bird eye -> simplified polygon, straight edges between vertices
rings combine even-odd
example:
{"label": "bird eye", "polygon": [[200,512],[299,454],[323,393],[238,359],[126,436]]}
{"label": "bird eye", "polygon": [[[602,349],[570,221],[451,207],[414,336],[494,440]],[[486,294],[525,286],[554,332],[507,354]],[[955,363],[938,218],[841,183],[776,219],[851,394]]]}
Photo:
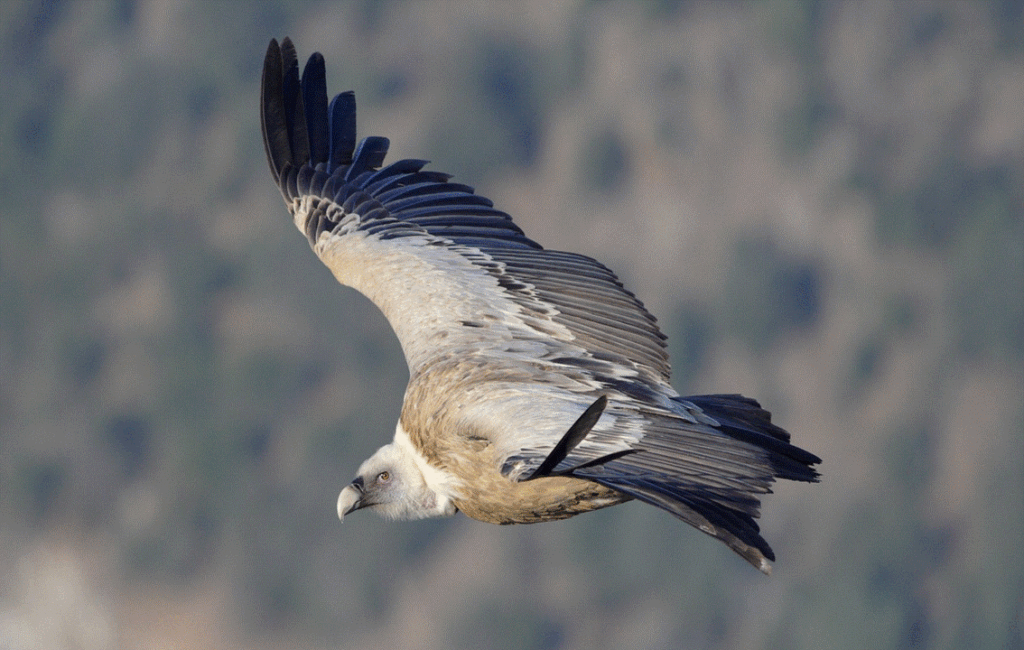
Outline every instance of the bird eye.
{"label": "bird eye", "polygon": [[380,482],[385,483],[390,480],[390,473],[387,471],[383,471],[378,475],[377,480]]}

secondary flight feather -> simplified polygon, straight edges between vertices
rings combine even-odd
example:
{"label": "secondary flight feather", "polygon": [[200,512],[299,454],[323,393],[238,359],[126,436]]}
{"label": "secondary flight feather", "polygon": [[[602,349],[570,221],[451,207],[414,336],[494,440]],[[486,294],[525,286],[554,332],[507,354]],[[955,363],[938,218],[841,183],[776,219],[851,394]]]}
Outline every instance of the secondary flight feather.
{"label": "secondary flight feather", "polygon": [[380,308],[397,334],[411,373],[394,439],[365,461],[338,498],[338,517],[368,507],[389,518],[408,519],[464,513],[481,521],[506,524],[554,520],[635,499],[655,505],[722,541],[766,574],[775,555],[758,530],[759,500],[777,478],[816,482],[818,457],[795,446],[755,400],[736,395],[681,396],[672,388],[665,339],[654,319],[608,268],[587,256],[543,249],[489,201],[417,159],[384,163],[389,140],[370,136],[357,143],[354,94],[346,91],[328,101],[324,57],[314,52],[300,74],[296,50],[288,38],[268,45],[261,86],[261,124],[268,162],[295,224],[339,282],[362,292]]}

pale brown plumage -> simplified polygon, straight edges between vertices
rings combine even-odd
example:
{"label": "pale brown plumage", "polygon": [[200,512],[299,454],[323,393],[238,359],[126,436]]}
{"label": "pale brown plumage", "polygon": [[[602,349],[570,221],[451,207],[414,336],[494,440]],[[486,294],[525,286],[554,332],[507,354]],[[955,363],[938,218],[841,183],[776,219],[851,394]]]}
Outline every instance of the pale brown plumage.
{"label": "pale brown plumage", "polygon": [[344,92],[328,104],[323,58],[314,53],[300,77],[294,46],[271,41],[265,61],[261,93],[261,123],[269,164],[295,223],[338,280],[368,296],[388,318],[403,348],[411,375],[395,439],[362,464],[354,481],[338,497],[339,516],[366,506],[394,519],[449,515],[459,510],[478,520],[494,523],[527,523],[560,519],[635,498],[657,506],[721,540],[765,573],[773,552],[758,532],[759,499],[777,478],[814,482],[817,457],[789,443],[789,437],[755,401],[735,395],[680,397],[671,386],[664,339],[653,318],[605,266],[582,255],[543,249],[471,188],[450,182],[447,175],[424,169],[425,161],[403,160],[382,167],[388,143],[385,138],[366,138],[356,146],[354,95]]}

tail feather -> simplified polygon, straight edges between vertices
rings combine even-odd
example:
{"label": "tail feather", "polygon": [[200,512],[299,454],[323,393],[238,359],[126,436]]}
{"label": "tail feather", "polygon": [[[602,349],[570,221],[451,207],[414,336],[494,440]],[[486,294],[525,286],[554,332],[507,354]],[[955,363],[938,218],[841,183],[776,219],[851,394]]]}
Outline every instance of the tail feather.
{"label": "tail feather", "polygon": [[720,430],[736,440],[746,442],[768,452],[774,471],[774,476],[782,479],[809,482],[817,481],[819,474],[811,466],[822,462],[819,457],[790,443],[790,433],[771,422],[771,413],[762,408],[756,400],[739,395],[704,395],[684,398],[697,407],[706,415],[716,420]]}

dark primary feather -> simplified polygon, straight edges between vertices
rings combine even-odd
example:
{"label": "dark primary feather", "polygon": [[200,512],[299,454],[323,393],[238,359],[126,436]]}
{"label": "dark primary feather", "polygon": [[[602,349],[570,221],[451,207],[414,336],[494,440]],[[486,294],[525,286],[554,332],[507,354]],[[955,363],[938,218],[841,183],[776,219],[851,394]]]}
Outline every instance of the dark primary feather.
{"label": "dark primary feather", "polygon": [[329,107],[329,128],[330,146],[328,159],[329,163],[328,169],[333,169],[351,162],[356,141],[355,98],[353,91],[348,91],[337,95],[331,101]]}
{"label": "dark primary feather", "polygon": [[283,62],[281,50],[276,40],[272,40],[268,48],[261,80],[261,94],[260,113],[263,138],[268,162],[275,180],[279,184],[284,163],[290,160],[291,156],[288,131],[289,127],[284,110],[283,92]]}
{"label": "dark primary feather", "polygon": [[[771,422],[770,415],[754,400],[736,395],[677,397],[669,385],[670,369],[663,335],[652,317],[609,269],[593,259],[574,253],[546,250],[527,237],[511,218],[467,185],[449,182],[449,175],[424,168],[426,161],[405,159],[383,166],[389,143],[385,137],[367,137],[357,144],[355,97],[350,90],[327,101],[324,60],[318,53],[311,56],[300,77],[295,49],[289,39],[268,46],[261,86],[261,122],[268,163],[289,208],[295,211],[302,197],[308,214],[303,227],[311,245],[324,233],[334,233],[349,214],[359,217],[345,225],[385,241],[412,238],[455,251],[494,278],[509,299],[543,326],[545,319],[572,332],[575,352],[560,351],[538,360],[601,385],[601,395],[551,449],[524,449],[506,460],[502,471],[521,480],[550,475],[572,476],[593,481],[663,509],[723,541],[761,570],[766,570],[762,558],[775,559],[756,524],[760,498],[777,478],[815,482],[817,457],[789,443],[789,434]],[[644,436],[622,451],[623,430],[596,425],[602,417],[642,418]],[[463,328],[482,327],[478,320],[466,319]]]}
{"label": "dark primary feather", "polygon": [[310,160],[309,143],[309,136],[303,97],[300,91],[300,83],[297,64],[297,57],[293,44],[286,38],[281,49],[282,64],[284,72],[282,83],[282,90],[285,118],[290,128],[288,129],[290,158],[289,163],[297,169]]}
{"label": "dark primary feather", "polygon": [[308,133],[309,163],[315,165],[319,163],[327,162],[330,152],[330,140],[326,83],[325,63],[323,57],[318,53],[314,53],[310,58],[305,69],[302,81],[302,94],[303,106],[305,110]]}

